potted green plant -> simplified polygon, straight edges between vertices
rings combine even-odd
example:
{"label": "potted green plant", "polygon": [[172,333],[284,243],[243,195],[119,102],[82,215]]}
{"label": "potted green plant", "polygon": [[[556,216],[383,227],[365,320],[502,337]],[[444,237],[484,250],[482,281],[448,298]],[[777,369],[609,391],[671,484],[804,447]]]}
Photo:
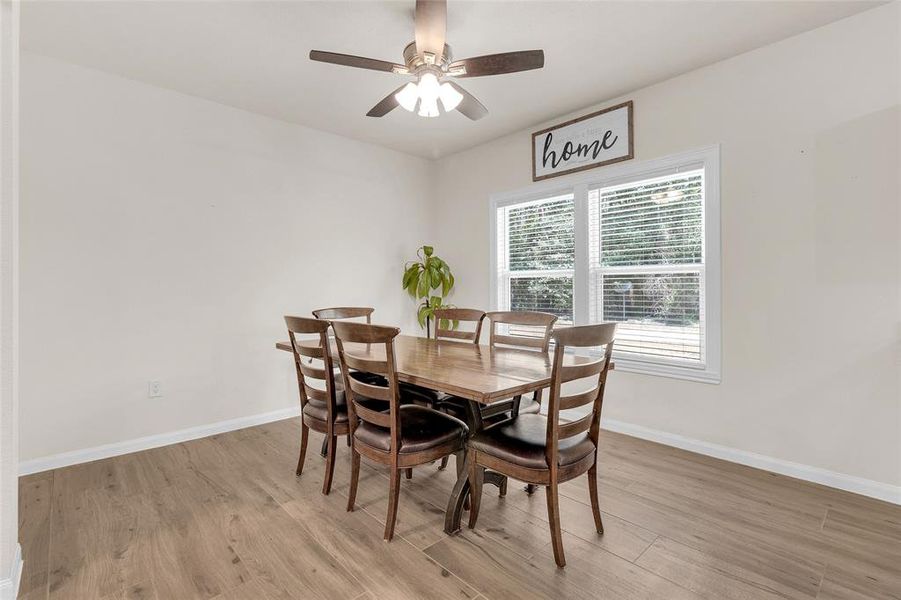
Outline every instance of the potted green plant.
{"label": "potted green plant", "polygon": [[418,260],[408,262],[405,266],[402,284],[404,289],[415,299],[419,301],[417,315],[418,323],[426,330],[427,336],[431,335],[430,329],[435,309],[448,307],[444,301],[454,287],[454,276],[446,262],[434,254],[434,248],[430,246],[422,246],[417,251]]}

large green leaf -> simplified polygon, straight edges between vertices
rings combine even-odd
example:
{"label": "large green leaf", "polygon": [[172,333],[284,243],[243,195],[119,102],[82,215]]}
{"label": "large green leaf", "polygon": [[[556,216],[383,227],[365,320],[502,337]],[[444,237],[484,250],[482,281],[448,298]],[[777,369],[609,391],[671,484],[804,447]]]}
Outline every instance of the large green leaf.
{"label": "large green leaf", "polygon": [[417,297],[423,298],[427,296],[430,284],[428,271],[423,271],[420,276],[417,287]]}
{"label": "large green leaf", "polygon": [[428,257],[432,255],[435,249],[431,246],[423,246],[422,248],[425,255]]}

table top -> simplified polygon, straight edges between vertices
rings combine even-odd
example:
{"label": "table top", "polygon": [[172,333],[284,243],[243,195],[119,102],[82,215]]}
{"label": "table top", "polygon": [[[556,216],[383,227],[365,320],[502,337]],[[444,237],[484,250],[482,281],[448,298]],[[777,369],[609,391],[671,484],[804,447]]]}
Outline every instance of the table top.
{"label": "table top", "polygon": [[[492,348],[467,342],[448,340],[435,340],[416,336],[398,335],[394,342],[397,374],[400,381],[486,403],[546,388],[550,385],[551,371],[551,357],[548,353],[499,347]],[[354,347],[353,354],[384,359],[384,345],[374,344],[367,349],[365,344],[347,344]],[[566,354],[563,364],[577,364],[593,360],[587,357]],[[291,352],[290,341],[276,343],[277,349]],[[318,340],[297,340],[301,345],[318,345]],[[336,361],[338,353],[333,349]]]}

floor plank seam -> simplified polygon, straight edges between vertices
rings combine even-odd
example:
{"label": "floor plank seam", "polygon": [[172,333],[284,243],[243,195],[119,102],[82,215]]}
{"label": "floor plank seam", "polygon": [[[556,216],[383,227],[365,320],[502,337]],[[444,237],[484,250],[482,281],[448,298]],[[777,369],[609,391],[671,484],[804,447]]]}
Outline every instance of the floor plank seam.
{"label": "floor plank seam", "polygon": [[658,534],[650,543],[647,547],[643,549],[639,555],[633,560],[631,562],[637,565],[642,556],[654,545],[661,536]]}

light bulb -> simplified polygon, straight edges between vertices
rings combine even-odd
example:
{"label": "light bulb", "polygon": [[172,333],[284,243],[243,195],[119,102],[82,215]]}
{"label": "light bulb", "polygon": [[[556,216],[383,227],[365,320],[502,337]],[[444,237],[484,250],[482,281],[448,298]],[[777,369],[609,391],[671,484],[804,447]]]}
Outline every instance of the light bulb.
{"label": "light bulb", "polygon": [[418,89],[420,98],[424,101],[432,101],[437,100],[440,92],[440,88],[438,80],[435,74],[430,72],[426,72],[420,77]]}
{"label": "light bulb", "polygon": [[421,97],[418,115],[424,117],[436,117],[440,115],[438,108],[437,97],[425,98],[427,97]]}
{"label": "light bulb", "polygon": [[441,84],[439,93],[442,104],[446,113],[455,109],[463,99],[463,95],[458,92],[450,83],[444,82],[446,83]]}
{"label": "light bulb", "polygon": [[400,105],[406,110],[411,112],[415,110],[416,105],[419,95],[418,86],[414,83],[410,81],[402,90],[395,94],[395,98]]}

